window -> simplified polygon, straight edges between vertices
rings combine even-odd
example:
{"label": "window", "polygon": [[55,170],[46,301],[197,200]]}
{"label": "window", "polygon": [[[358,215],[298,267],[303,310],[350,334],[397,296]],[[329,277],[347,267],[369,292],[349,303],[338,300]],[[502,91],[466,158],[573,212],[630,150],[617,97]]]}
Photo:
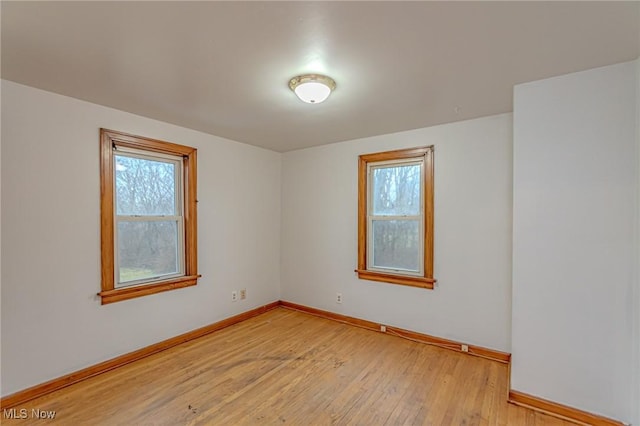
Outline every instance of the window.
{"label": "window", "polygon": [[105,304],[193,285],[197,283],[196,149],[189,147],[126,134],[109,130],[101,129],[101,226],[102,290],[99,294]]}
{"label": "window", "polygon": [[358,277],[364,279],[433,289],[435,281],[433,274],[433,146],[362,155],[359,158],[358,233]]}

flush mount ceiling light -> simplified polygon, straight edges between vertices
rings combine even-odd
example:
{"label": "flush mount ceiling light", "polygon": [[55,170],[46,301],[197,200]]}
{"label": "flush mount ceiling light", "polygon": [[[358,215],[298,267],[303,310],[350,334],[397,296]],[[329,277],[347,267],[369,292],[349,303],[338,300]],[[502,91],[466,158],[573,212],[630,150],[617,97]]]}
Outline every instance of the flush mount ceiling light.
{"label": "flush mount ceiling light", "polygon": [[336,84],[334,80],[327,76],[316,74],[307,74],[294,77],[289,82],[290,89],[304,102],[317,104],[322,102],[327,99],[331,92],[336,88]]}

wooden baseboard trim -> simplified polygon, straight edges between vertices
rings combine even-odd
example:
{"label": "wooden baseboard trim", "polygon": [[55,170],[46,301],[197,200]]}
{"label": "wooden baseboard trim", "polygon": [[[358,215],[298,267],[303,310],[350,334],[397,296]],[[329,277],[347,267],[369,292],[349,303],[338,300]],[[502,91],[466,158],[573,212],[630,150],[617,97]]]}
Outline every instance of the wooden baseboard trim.
{"label": "wooden baseboard trim", "polygon": [[528,408],[555,417],[582,425],[593,426],[623,426],[624,423],[567,406],[524,393],[518,391],[510,390],[509,392],[508,401],[513,404]]}
{"label": "wooden baseboard trim", "polygon": [[377,323],[352,317],[350,317],[335,313],[314,308],[286,301],[281,300],[280,305],[285,308],[298,311],[343,323],[374,331],[380,331],[380,325]]}
{"label": "wooden baseboard trim", "polygon": [[382,325],[386,327],[386,334],[390,334],[422,343],[429,344],[472,355],[507,364],[510,362],[511,354],[473,345],[466,345],[469,351],[465,352],[462,349],[463,343],[399,328],[338,314],[285,301],[279,301],[282,307],[307,313],[329,319],[371,330],[380,332]]}
{"label": "wooden baseboard trim", "polygon": [[52,392],[130,363],[170,348],[206,335],[246,320],[278,307],[280,302],[276,301],[195,330],[180,335],[140,349],[63,376],[9,395],[0,399],[0,409],[11,408]]}

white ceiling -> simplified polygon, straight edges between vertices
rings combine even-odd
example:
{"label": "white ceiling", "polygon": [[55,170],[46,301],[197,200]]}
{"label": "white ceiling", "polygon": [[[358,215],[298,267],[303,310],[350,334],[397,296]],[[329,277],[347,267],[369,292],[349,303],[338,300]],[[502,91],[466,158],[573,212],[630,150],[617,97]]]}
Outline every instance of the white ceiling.
{"label": "white ceiling", "polygon": [[[277,151],[284,151],[511,111],[514,84],[634,59],[640,55],[640,2],[196,2],[1,2],[2,78]],[[286,87],[290,77],[307,72],[327,73],[337,81],[337,89],[325,103],[316,106],[303,103]]]}

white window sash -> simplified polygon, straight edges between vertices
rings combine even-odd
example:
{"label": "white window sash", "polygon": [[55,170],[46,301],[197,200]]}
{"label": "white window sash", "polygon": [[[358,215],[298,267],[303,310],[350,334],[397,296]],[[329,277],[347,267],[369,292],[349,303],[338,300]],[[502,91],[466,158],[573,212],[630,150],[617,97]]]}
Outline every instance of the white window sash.
{"label": "white window sash", "polygon": [[[185,276],[184,211],[183,198],[184,200],[183,169],[182,157],[119,146],[114,149],[115,153],[112,166],[115,170],[116,155],[143,159],[153,161],[170,162],[174,163],[175,199],[174,211],[177,215],[117,215],[117,192],[116,173],[113,174],[114,201],[113,205],[115,222],[114,231],[114,288],[120,288],[150,284],[177,277]],[[157,221],[176,222],[177,234],[177,273],[165,274],[133,281],[120,282],[120,271],[118,235],[118,224],[122,222],[154,222]]]}
{"label": "white window sash", "polygon": [[[367,163],[367,255],[367,270],[411,276],[422,276],[424,273],[424,207],[425,190],[424,186],[425,174],[425,170],[424,159],[420,159],[411,158],[409,159],[395,160]],[[405,166],[408,165],[420,165],[420,214],[416,215],[377,215],[373,213],[373,193],[374,189],[373,180],[373,171],[378,168],[394,166]],[[414,220],[418,222],[418,270],[374,266],[373,251],[374,247],[373,230],[373,221],[389,221],[391,220],[402,221]]]}

